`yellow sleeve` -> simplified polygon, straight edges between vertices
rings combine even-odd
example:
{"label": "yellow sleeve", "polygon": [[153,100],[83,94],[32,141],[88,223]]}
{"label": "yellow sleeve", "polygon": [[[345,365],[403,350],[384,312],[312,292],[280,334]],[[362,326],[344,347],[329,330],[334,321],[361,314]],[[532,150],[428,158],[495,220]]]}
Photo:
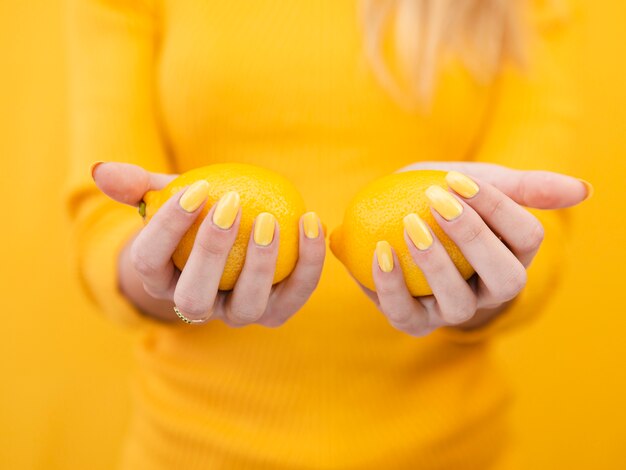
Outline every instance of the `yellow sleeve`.
{"label": "yellow sleeve", "polygon": [[129,238],[141,228],[142,222],[135,209],[110,200],[97,189],[90,175],[90,164],[99,161],[123,161],[138,164],[152,171],[168,173],[171,169],[159,133],[159,126],[154,99],[155,93],[155,58],[158,21],[154,9],[144,0],[70,0],[68,14],[70,157],[69,173],[66,182],[64,196],[71,221],[71,235],[73,239],[73,268],[87,297],[110,318],[127,325],[138,325],[152,322],[124,297],[118,288],[117,261],[121,249]]}
{"label": "yellow sleeve", "polygon": [[[533,11],[533,23],[537,26],[530,41],[529,62],[526,70],[506,69],[498,82],[488,130],[478,148],[474,160],[494,163],[513,168],[548,170],[569,174],[577,155],[576,135],[579,111],[575,64],[577,13],[571,3],[554,0],[551,10],[539,9]],[[451,328],[442,328],[441,333],[455,342],[472,343],[484,340],[499,332],[525,322],[539,314],[549,301],[553,292],[557,287],[567,261],[566,246],[568,231],[568,214],[566,210],[543,211],[530,210],[543,224],[545,231],[544,242],[528,270],[528,282],[523,291],[503,313],[482,328],[467,331]]]}

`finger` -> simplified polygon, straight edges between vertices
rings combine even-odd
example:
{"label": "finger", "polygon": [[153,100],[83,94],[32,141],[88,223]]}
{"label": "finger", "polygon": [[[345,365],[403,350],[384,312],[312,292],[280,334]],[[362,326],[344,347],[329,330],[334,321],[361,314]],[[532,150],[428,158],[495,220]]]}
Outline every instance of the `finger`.
{"label": "finger", "polygon": [[317,215],[313,211],[301,216],[299,223],[299,257],[293,272],[283,281],[275,286],[270,298],[267,313],[260,319],[259,323],[265,326],[274,327],[282,325],[305,304],[317,286],[322,272],[325,256],[326,244],[322,225]]}
{"label": "finger", "polygon": [[156,190],[161,189],[178,175],[168,175],[149,172],[139,166],[133,164],[112,162],[102,162],[92,167],[92,176],[98,188],[108,196],[116,201],[133,206],[137,206],[143,198],[144,194],[150,190]]}
{"label": "finger", "polygon": [[544,237],[543,227],[537,218],[503,193],[490,184],[477,179],[473,180],[458,172],[452,170],[446,177],[447,184],[469,205],[476,211],[493,231],[500,235],[508,247],[520,261],[524,267],[528,267],[539,249]]}
{"label": "finger", "polygon": [[501,242],[480,217],[470,206],[439,186],[432,186],[427,189],[426,194],[432,209],[433,215],[444,232],[453,240],[484,283],[491,297],[501,302],[507,301],[515,297],[519,293],[526,283],[526,271],[524,267],[508,248]]}
{"label": "finger", "polygon": [[416,299],[412,297],[406,285],[401,267],[396,256],[388,242],[380,241],[377,245],[373,259],[372,271],[379,302],[379,308],[394,328],[414,336],[423,336],[431,332],[434,328],[430,321],[428,313]]}
{"label": "finger", "polygon": [[542,209],[556,209],[574,206],[588,198],[588,188],[586,184],[575,178],[561,174],[545,171],[510,171],[502,173],[502,180],[494,180],[494,185],[518,203],[524,206]]}
{"label": "finger", "polygon": [[409,214],[404,218],[405,234],[405,240],[412,258],[423,273],[431,289],[436,300],[436,310],[442,319],[448,324],[457,324],[467,321],[475,314],[477,306],[477,299],[472,289],[461,275],[443,246],[424,221],[415,214]]}
{"label": "finger", "polygon": [[278,254],[279,240],[279,231],[276,219],[272,214],[262,213],[256,217],[248,245],[244,266],[226,306],[226,317],[234,324],[244,325],[252,323],[258,320],[266,310],[272,286]]}
{"label": "finger", "polygon": [[229,253],[236,239],[240,220],[240,201],[238,193],[233,191],[226,194],[212,207],[207,216],[199,227],[193,247],[185,266],[180,275],[174,293],[174,303],[182,314],[193,321],[208,320],[212,313],[220,282]]}
{"label": "finger", "polygon": [[208,183],[203,180],[193,184],[171,197],[155,214],[141,231],[133,243],[130,254],[132,264],[143,282],[147,293],[156,298],[171,299],[176,281],[177,272],[171,258],[180,241],[200,214],[208,196]]}
{"label": "finger", "polygon": [[553,209],[569,207],[576,205],[588,198],[593,191],[590,184],[574,177],[549,171],[531,171],[515,170],[497,164],[469,162],[423,162],[408,167],[405,169],[428,169],[455,170],[478,178],[482,181],[491,184],[507,195],[517,203],[527,207],[542,209]]}

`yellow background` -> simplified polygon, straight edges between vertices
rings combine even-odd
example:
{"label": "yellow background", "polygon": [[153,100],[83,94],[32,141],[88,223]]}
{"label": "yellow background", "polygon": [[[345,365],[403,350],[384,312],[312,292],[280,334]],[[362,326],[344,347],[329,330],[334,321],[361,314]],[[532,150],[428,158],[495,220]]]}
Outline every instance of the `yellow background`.
{"label": "yellow background", "polygon": [[[0,1],[0,194],[3,204],[0,238],[2,329],[0,351],[0,469],[113,469],[129,413],[127,384],[132,365],[129,336],[90,310],[69,278],[67,225],[59,192],[66,169],[66,92],[62,0]],[[626,170],[626,36],[623,23],[626,17],[626,1],[595,2],[585,12],[580,59],[583,71],[585,118],[582,137],[585,158],[577,163],[577,175],[594,182],[596,196],[574,212],[573,241],[568,248],[571,260],[563,283],[545,315],[533,325],[499,340],[494,347],[501,363],[517,390],[517,399],[512,414],[517,440],[502,469],[626,469],[626,455],[622,450],[626,434],[626,309],[622,303],[626,241],[623,204]]]}

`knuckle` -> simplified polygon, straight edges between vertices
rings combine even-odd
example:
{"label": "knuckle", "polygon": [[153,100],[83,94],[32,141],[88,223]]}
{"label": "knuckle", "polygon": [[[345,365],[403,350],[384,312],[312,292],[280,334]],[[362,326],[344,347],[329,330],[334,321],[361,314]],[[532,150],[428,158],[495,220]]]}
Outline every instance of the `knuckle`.
{"label": "knuckle", "polygon": [[411,312],[406,311],[402,309],[387,309],[384,312],[387,318],[389,323],[395,328],[404,331],[408,329],[411,323]]}
{"label": "knuckle", "polygon": [[255,277],[273,277],[274,272],[275,270],[274,265],[267,263],[255,263],[251,271]]}
{"label": "knuckle", "polygon": [[388,315],[388,321],[391,326],[398,331],[407,332],[409,329],[406,321],[390,318]]}
{"label": "knuckle", "polygon": [[318,279],[301,279],[295,283],[293,291],[293,296],[297,299],[302,302],[306,301],[310,297],[312,293],[316,288],[318,284]]}
{"label": "knuckle", "polygon": [[448,309],[441,315],[449,322],[455,324],[459,324],[467,321],[471,319],[474,315],[477,309],[477,302],[475,298],[457,306]]}
{"label": "knuckle", "polygon": [[224,241],[221,237],[213,237],[209,238],[203,237],[197,237],[195,245],[204,257],[209,258],[213,258],[220,257],[226,254],[229,250],[230,246],[226,243]]}
{"label": "knuckle", "polygon": [[413,337],[421,338],[426,336],[430,334],[433,330],[432,328],[415,328],[403,332]]}
{"label": "knuckle", "polygon": [[535,221],[533,228],[529,232],[527,236],[523,238],[520,249],[523,251],[533,251],[537,249],[542,243],[544,239],[545,235],[545,231],[542,225],[539,221]]}
{"label": "knuckle", "polygon": [[498,214],[502,211],[505,200],[504,198],[500,197],[495,202],[489,209],[488,212],[488,218],[497,217]]}
{"label": "knuckle", "polygon": [[291,318],[290,314],[285,316],[278,316],[272,317],[265,319],[261,319],[259,322],[260,325],[270,328],[277,328],[282,326]]}
{"label": "knuckle", "polygon": [[166,205],[159,209],[152,219],[151,219],[146,227],[147,231],[140,234],[139,239],[143,235],[152,238],[157,237],[162,240],[175,241],[179,241],[186,231],[189,225],[176,211],[170,209]]}
{"label": "knuckle", "polygon": [[484,226],[477,224],[471,224],[466,227],[463,231],[460,236],[460,242],[463,244],[470,244],[476,241],[481,239],[484,233]]}
{"label": "knuckle", "polygon": [[532,178],[532,173],[524,173],[521,177],[519,183],[518,192],[519,200],[518,202],[524,205],[528,205],[528,194],[532,192],[532,186],[531,188]]}
{"label": "knuckle", "polygon": [[238,323],[243,324],[247,324],[252,323],[256,321],[261,317],[264,312],[264,308],[260,306],[254,306],[237,306],[230,309],[229,315],[230,319]]}
{"label": "knuckle", "polygon": [[133,244],[132,248],[131,246],[130,257],[131,263],[134,268],[142,277],[147,278],[154,276],[158,272],[160,268],[156,266],[150,261],[150,257],[145,254],[141,248],[138,248],[138,244]]}
{"label": "knuckle", "polygon": [[506,278],[498,290],[498,294],[497,297],[502,301],[507,301],[512,299],[518,295],[525,286],[527,282],[527,274],[525,269],[520,264],[520,268],[516,269],[511,275]]}
{"label": "knuckle", "polygon": [[190,315],[199,317],[207,314],[211,312],[211,307],[202,299],[196,297],[192,295],[184,293],[176,292],[174,296],[174,302],[177,307],[183,312]]}
{"label": "knuckle", "polygon": [[406,319],[400,322],[390,319],[389,320],[389,324],[396,330],[414,337],[422,337],[427,335],[430,331],[426,328],[419,326],[411,326]]}
{"label": "knuckle", "polygon": [[376,286],[376,293],[377,293],[379,297],[391,297],[395,294],[396,294],[398,289],[396,287],[393,283],[389,282],[383,282]]}
{"label": "knuckle", "polygon": [[536,188],[534,188],[536,195],[540,200],[544,200],[549,199],[550,195],[550,193],[547,186],[545,185],[540,185]]}
{"label": "knuckle", "polygon": [[268,259],[264,256],[259,257],[255,256],[251,257],[246,257],[245,264],[246,268],[253,277],[269,277],[273,276],[275,269],[275,262],[272,257],[272,259]]}
{"label": "knuckle", "polygon": [[542,183],[533,187],[533,190],[536,191],[537,197],[542,201],[549,206],[551,206],[558,202],[558,197],[556,192],[551,188],[554,188],[554,175],[548,173],[544,173],[541,177]]}
{"label": "knuckle", "polygon": [[432,250],[434,251],[424,252],[424,255],[420,261],[419,265],[420,269],[427,272],[430,276],[436,277],[446,275],[447,272],[450,265],[446,257],[446,253]]}
{"label": "knuckle", "polygon": [[182,235],[178,218],[174,217],[169,217],[159,222],[159,228],[160,236],[167,239],[171,240],[175,240],[179,239]]}
{"label": "knuckle", "polygon": [[172,294],[169,289],[163,290],[157,289],[148,285],[144,283],[143,286],[146,293],[152,297],[156,299],[165,300],[169,300],[172,298]]}

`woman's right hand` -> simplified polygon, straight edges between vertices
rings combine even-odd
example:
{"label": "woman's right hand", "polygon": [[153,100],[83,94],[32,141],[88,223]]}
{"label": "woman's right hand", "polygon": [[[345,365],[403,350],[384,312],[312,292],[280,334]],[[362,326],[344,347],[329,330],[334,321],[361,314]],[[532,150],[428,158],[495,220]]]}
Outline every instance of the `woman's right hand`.
{"label": "woman's right hand", "polygon": [[[240,209],[229,227],[222,228],[214,222],[214,214],[219,203],[212,207],[199,229],[189,258],[183,270],[179,271],[173,264],[172,256],[181,239],[202,211],[206,200],[189,212],[181,206],[180,201],[187,188],[169,199],[121,252],[118,269],[120,289],[143,313],[162,320],[176,320],[175,305],[183,316],[195,323],[203,323],[210,319],[220,319],[231,326],[242,326],[254,323],[270,327],[280,326],[303,306],[318,284],[325,256],[325,241],[322,227],[315,213],[305,214],[300,221],[299,257],[294,271],[282,282],[272,285],[279,244],[279,231],[276,223],[273,240],[266,246],[255,243],[252,232],[248,245],[244,267],[232,291],[219,291],[218,287],[228,255],[237,235],[240,217]],[[114,200],[137,207],[147,191],[161,189],[177,176],[151,173],[136,165],[108,162],[94,165],[92,175],[99,189]]]}

